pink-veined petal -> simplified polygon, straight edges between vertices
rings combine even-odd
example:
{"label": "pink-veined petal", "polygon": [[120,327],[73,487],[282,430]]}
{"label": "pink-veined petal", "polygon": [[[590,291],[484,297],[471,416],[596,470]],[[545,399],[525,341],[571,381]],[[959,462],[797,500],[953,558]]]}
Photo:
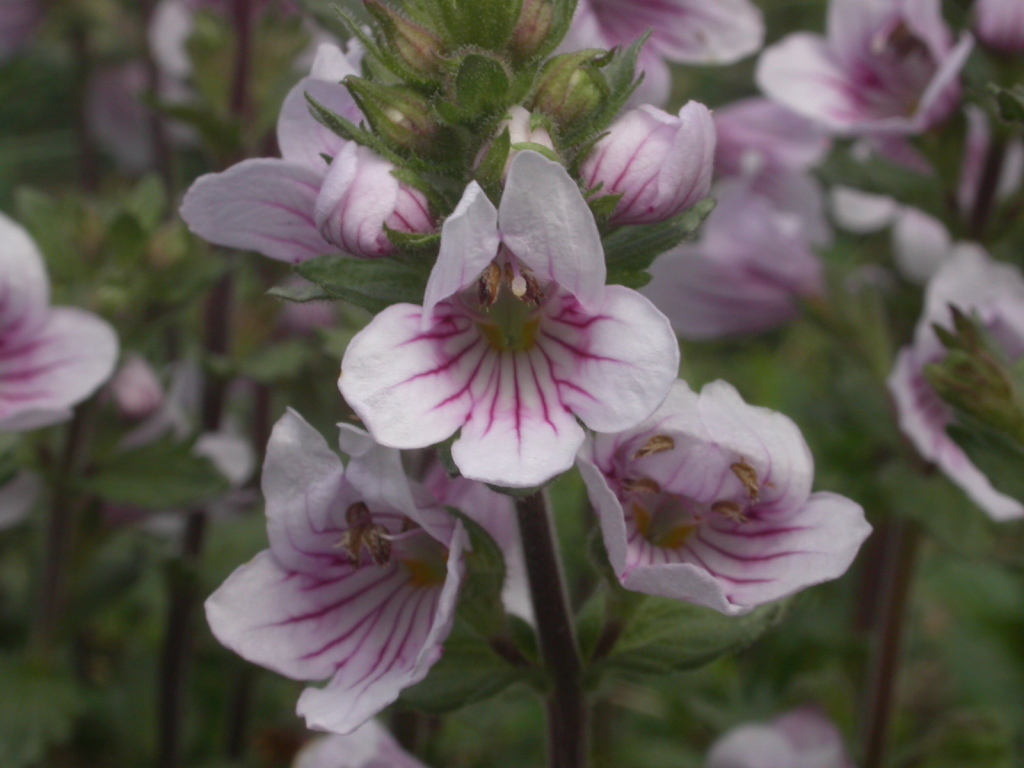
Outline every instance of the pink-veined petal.
{"label": "pink-veined petal", "polygon": [[511,162],[507,183],[499,207],[498,220],[503,242],[521,262],[533,269],[542,279],[550,279],[575,296],[587,310],[599,308],[603,296],[606,273],[603,248],[595,220],[575,181],[571,178],[563,166],[533,151],[520,151]]}
{"label": "pink-veined petal", "polygon": [[494,364],[485,386],[474,402],[459,438],[452,446],[452,458],[462,474],[471,479],[507,487],[535,488],[571,467],[576,453],[584,439],[584,433],[562,400],[549,361],[535,349],[530,352],[492,352]]}
{"label": "pink-veined petal", "polygon": [[468,319],[456,312],[449,311],[426,329],[422,321],[422,308],[407,303],[386,308],[350,342],[343,359],[339,387],[343,396],[379,443],[402,449],[425,447],[442,441],[454,434],[465,421],[473,402],[472,384],[485,360],[489,347]]}
{"label": "pink-veined petal", "polygon": [[273,259],[295,264],[323,255],[340,253],[339,249],[325,241],[316,227],[314,212],[324,174],[303,165],[273,158],[245,160],[221,173],[204,175],[195,182],[185,196],[180,212],[191,231],[208,241],[219,245],[258,252]]}
{"label": "pink-veined petal", "polygon": [[[667,318],[646,298],[631,289],[614,285],[606,287],[604,301],[595,316],[587,317],[567,305],[542,330],[538,343],[553,362],[560,379],[572,382],[561,389],[561,399],[568,408],[591,428],[600,432],[611,432],[629,428],[646,418],[662,403],[678,373],[680,356],[678,343]],[[579,335],[586,339],[586,347],[580,346]]]}
{"label": "pink-veined petal", "polygon": [[299,699],[297,712],[306,718],[309,727],[339,733],[349,733],[396,699],[402,690],[422,680],[443,654],[443,643],[452,629],[459,587],[465,571],[463,555],[468,545],[468,537],[462,524],[457,523],[449,547],[446,579],[440,587],[407,589],[400,602],[393,610],[389,604],[382,608],[382,620],[369,628],[365,642],[356,646],[360,653],[342,656],[335,675],[324,688],[307,688]]}
{"label": "pink-veined petal", "polygon": [[79,309],[62,307],[51,310],[45,324],[30,335],[13,338],[0,351],[0,431],[19,431],[53,424],[68,417],[71,408],[87,398],[112,375],[117,359],[119,346],[117,337],[111,326],[97,316]]}
{"label": "pink-veined petal", "polygon": [[500,242],[497,226],[498,212],[481,187],[475,182],[470,182],[456,208],[443,224],[440,251],[426,287],[424,301],[423,321],[426,325],[432,320],[434,307],[441,301],[469,286],[496,256]]}
{"label": "pink-veined petal", "polygon": [[8,343],[7,339],[31,333],[45,322],[49,305],[49,283],[41,253],[35,243],[24,228],[0,212],[0,345]]}
{"label": "pink-veined petal", "polygon": [[312,574],[323,573],[344,565],[337,546],[346,528],[345,512],[349,505],[361,500],[345,480],[341,459],[329,448],[325,439],[294,410],[288,409],[275,425],[267,446],[262,475],[262,485],[270,544],[277,562],[290,570]]}
{"label": "pink-veined petal", "polygon": [[[745,725],[733,729],[712,745],[704,768],[795,768],[801,765],[801,759],[791,743],[775,729],[767,725]],[[823,764],[820,768],[826,768]]]}

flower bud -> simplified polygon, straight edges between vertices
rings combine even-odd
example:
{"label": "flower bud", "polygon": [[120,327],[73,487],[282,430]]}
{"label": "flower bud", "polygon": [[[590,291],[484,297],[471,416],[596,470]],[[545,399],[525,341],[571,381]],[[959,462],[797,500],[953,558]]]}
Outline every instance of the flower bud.
{"label": "flower bud", "polygon": [[141,356],[131,355],[121,366],[110,383],[110,392],[118,409],[127,418],[133,420],[142,420],[156,412],[164,402],[164,390],[152,366]]}
{"label": "flower bud", "polygon": [[385,227],[401,232],[416,234],[432,232],[435,228],[426,197],[419,191],[399,181],[393,174],[394,166],[368,148],[348,142],[334,159],[326,176],[315,206],[314,219],[321,234],[326,240],[353,255],[366,258],[386,256],[394,251],[394,246],[388,238]]}
{"label": "flower bud", "polygon": [[415,152],[429,152],[434,146],[439,128],[432,115],[429,101],[418,93],[410,89],[397,86],[387,86],[350,75],[343,81],[375,132],[396,145]]}
{"label": "flower bud", "polygon": [[601,184],[599,195],[622,195],[609,221],[617,225],[654,223],[677,215],[708,195],[710,189],[716,140],[715,127],[709,110],[702,104],[691,102],[681,109],[677,118],[649,104],[628,112],[611,126],[609,134],[600,141],[582,166],[582,178],[591,190]]}
{"label": "flower bud", "polygon": [[586,120],[599,108],[608,95],[609,89],[605,78],[597,68],[607,53],[602,51],[587,50],[575,53],[559,55],[549,60],[541,73],[534,101],[533,108],[550,116],[562,127],[567,127]]}
{"label": "flower bud", "polygon": [[551,0],[523,0],[520,16],[509,45],[509,50],[513,57],[519,61],[526,61],[533,57],[548,41],[554,22],[554,6]]}
{"label": "flower bud", "polygon": [[1024,52],[1024,9],[1019,0],[976,0],[974,7],[975,20],[974,27],[979,38],[986,46],[1000,52],[1010,54]]}
{"label": "flower bud", "polygon": [[422,26],[415,23],[378,0],[363,0],[367,10],[376,21],[385,39],[385,43],[389,50],[395,52],[400,60],[414,72],[422,75],[429,80],[434,78],[440,68],[443,45],[441,41],[434,33]]}

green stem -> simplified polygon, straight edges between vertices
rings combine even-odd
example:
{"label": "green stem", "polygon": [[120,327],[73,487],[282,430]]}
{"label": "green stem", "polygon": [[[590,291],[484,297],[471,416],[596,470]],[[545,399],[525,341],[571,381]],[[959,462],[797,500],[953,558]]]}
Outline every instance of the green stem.
{"label": "green stem", "polygon": [[549,741],[550,768],[586,768],[589,764],[589,711],[582,683],[583,668],[555,536],[542,491],[517,500],[517,511],[532,602],[543,659],[553,683],[553,689],[548,697]]}

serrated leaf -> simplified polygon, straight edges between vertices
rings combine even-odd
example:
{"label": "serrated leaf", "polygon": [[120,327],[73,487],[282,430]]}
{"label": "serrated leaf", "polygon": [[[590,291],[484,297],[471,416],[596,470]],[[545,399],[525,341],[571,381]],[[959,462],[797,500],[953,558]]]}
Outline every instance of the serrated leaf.
{"label": "serrated leaf", "polygon": [[633,612],[610,652],[600,665],[616,671],[632,674],[664,674],[703,666],[721,656],[737,652],[749,646],[765,632],[777,624],[785,614],[785,603],[770,604],[743,616],[731,617],[701,606],[664,598],[646,597],[641,605]]}
{"label": "serrated leaf", "polygon": [[129,451],[116,454],[101,464],[96,474],[84,481],[83,488],[111,502],[129,504],[153,510],[163,510],[198,505],[219,497],[229,490],[229,483],[209,459],[193,453],[191,444],[169,438]]}
{"label": "serrated leaf", "polygon": [[375,313],[397,303],[406,302],[416,304],[422,303],[430,266],[425,263],[422,269],[392,258],[358,259],[342,256],[325,256],[303,263],[296,268],[299,274],[322,289],[328,297],[346,301]]}
{"label": "serrated leaf", "polygon": [[453,631],[445,643],[443,656],[422,682],[403,691],[400,701],[409,706],[433,714],[447,713],[493,696],[524,677],[524,671],[507,663],[492,650],[487,643],[461,619],[456,619]]}
{"label": "serrated leaf", "polygon": [[708,198],[696,204],[693,208],[671,219],[654,225],[621,227],[603,240],[609,275],[624,275],[646,271],[659,255],[694,237],[702,224],[715,206],[715,200]]}

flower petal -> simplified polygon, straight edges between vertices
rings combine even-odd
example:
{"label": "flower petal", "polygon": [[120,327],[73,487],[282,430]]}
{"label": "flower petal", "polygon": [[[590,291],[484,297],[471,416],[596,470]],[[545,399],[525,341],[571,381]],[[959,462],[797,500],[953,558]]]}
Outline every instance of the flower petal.
{"label": "flower petal", "polygon": [[559,313],[543,326],[538,343],[549,359],[561,385],[559,390],[562,403],[592,429],[602,432],[614,432],[632,427],[647,417],[662,403],[678,373],[680,356],[678,343],[668,320],[647,298],[628,288],[614,285],[606,287],[604,301],[594,317],[585,316],[571,305],[563,304]]}
{"label": "flower petal", "polygon": [[538,354],[539,345],[531,352],[490,352],[494,362],[488,376],[479,378],[486,384],[474,397],[471,411],[458,439],[452,446],[452,458],[462,474],[467,478],[505,487],[529,488],[538,486],[572,467],[575,455],[584,439],[584,433],[563,402],[555,378],[554,365],[542,354]]}
{"label": "flower petal", "polygon": [[278,563],[292,571],[314,574],[345,567],[336,544],[348,527],[344,517],[347,507],[360,499],[345,480],[341,459],[329,448],[325,439],[294,410],[288,409],[275,425],[268,441],[262,475],[262,483],[271,549]]}
{"label": "flower petal", "polygon": [[498,220],[503,242],[522,262],[534,270],[541,278],[552,280],[575,296],[586,309],[593,310],[600,306],[607,272],[601,240],[594,217],[575,182],[561,165],[533,151],[520,151],[511,162],[507,183],[499,207]]}
{"label": "flower petal", "polygon": [[299,163],[324,174],[328,167],[323,155],[333,158],[347,142],[313,118],[306,93],[324,106],[350,121],[358,122],[362,115],[349,91],[341,82],[346,76],[359,74],[356,67],[336,45],[324,43],[318,47],[310,75],[294,86],[284,100],[277,124],[277,137],[282,156],[287,161]]}
{"label": "flower petal", "polygon": [[310,728],[340,733],[349,733],[396,699],[402,690],[424,679],[432,666],[442,657],[444,642],[452,628],[458,592],[464,573],[464,553],[468,545],[468,537],[462,524],[457,523],[449,548],[446,579],[442,588],[419,588],[409,594],[393,609],[390,604],[381,607],[382,620],[370,625],[359,644],[354,646],[357,652],[350,655],[345,643],[334,648],[345,655],[338,654],[337,672],[324,689],[307,688],[299,699],[297,712],[305,717]]}
{"label": "flower petal", "polygon": [[335,735],[319,737],[308,743],[297,755],[292,768],[427,768],[423,764],[404,751],[392,735],[376,720],[370,720],[346,736]]}
{"label": "flower petal", "polygon": [[439,305],[447,309],[424,331],[423,309],[411,304],[399,304],[386,308],[352,339],[344,355],[339,386],[341,393],[378,442],[386,446],[405,449],[425,447],[442,441],[454,434],[464,422],[472,406],[473,397],[470,388],[489,348],[468,319],[450,309],[448,304]]}
{"label": "flower petal", "polygon": [[274,259],[295,264],[323,255],[340,253],[338,249],[324,240],[314,222],[314,211],[324,174],[303,165],[273,158],[245,160],[221,173],[204,175],[195,182],[186,194],[180,212],[192,232],[215,244],[257,252]]}
{"label": "flower petal", "polygon": [[466,288],[472,283],[496,256],[500,242],[497,225],[498,211],[477,182],[471,182],[465,191],[457,207],[443,224],[440,251],[428,281],[425,293],[423,317],[424,323],[431,322],[434,307],[441,301]]}
{"label": "flower petal", "polygon": [[41,253],[27,231],[12,219],[0,212],[0,338],[5,340],[15,335],[31,333],[45,322],[49,304],[49,283]]}
{"label": "flower petal", "polygon": [[0,431],[22,431],[52,424],[68,418],[71,408],[87,398],[112,375],[117,359],[119,346],[117,337],[110,325],[93,314],[74,308],[55,308],[50,311],[48,320],[38,331],[26,337],[16,337],[9,346],[0,350]]}

